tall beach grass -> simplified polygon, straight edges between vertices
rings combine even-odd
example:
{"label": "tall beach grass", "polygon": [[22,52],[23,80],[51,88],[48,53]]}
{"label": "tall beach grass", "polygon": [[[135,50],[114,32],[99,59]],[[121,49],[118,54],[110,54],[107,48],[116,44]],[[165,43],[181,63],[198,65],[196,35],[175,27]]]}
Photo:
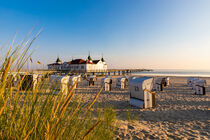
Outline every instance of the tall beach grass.
{"label": "tall beach grass", "polygon": [[[114,135],[116,118],[115,112],[109,107],[104,107],[104,110],[91,109],[98,96],[100,96],[101,89],[99,89],[93,100],[89,103],[83,104],[80,97],[75,94],[74,90],[70,85],[67,95],[58,90],[60,87],[56,85],[49,84],[49,81],[45,78],[38,82],[32,90],[23,91],[22,86],[25,76],[30,74],[27,70],[24,74],[20,74],[31,56],[30,50],[31,46],[38,36],[38,34],[30,40],[28,36],[15,47],[12,42],[7,51],[1,58],[2,59],[0,71],[0,139],[50,139],[100,139],[113,139]],[[14,85],[14,77],[10,75],[15,72],[16,73],[15,78],[19,79]]]}

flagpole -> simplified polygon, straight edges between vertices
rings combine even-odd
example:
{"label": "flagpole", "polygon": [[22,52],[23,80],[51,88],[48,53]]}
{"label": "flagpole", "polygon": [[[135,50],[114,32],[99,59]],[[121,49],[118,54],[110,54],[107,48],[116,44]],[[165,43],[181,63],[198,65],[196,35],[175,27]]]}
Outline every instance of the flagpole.
{"label": "flagpole", "polygon": [[[28,59],[27,60],[27,70],[29,73],[29,64]],[[27,59],[28,57],[28,53],[26,53],[26,57]]]}

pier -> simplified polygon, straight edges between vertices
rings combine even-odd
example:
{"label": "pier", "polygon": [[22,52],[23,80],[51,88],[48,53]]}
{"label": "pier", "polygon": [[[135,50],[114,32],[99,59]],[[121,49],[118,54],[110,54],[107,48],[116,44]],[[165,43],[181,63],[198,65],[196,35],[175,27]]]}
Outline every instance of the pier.
{"label": "pier", "polygon": [[108,69],[104,71],[96,70],[87,71],[77,70],[70,71],[68,70],[51,70],[43,69],[39,69],[37,70],[33,70],[34,73],[43,73],[58,74],[80,74],[95,75],[99,76],[110,75],[131,75],[133,73],[147,71],[153,71],[150,69]]}

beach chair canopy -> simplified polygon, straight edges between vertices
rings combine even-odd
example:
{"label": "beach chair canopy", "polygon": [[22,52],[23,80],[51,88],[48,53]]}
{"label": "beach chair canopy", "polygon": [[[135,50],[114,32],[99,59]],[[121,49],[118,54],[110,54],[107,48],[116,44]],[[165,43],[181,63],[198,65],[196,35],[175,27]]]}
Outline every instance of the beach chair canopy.
{"label": "beach chair canopy", "polygon": [[206,84],[206,80],[196,80],[195,83],[196,86],[203,86],[203,88]]}
{"label": "beach chair canopy", "polygon": [[119,77],[121,78],[117,78],[116,80],[118,83],[125,82],[127,81],[125,80],[129,80],[125,77]]}
{"label": "beach chair canopy", "polygon": [[136,78],[130,81],[129,84],[130,95],[132,98],[136,98],[139,99],[144,100],[144,90],[146,89],[151,91],[153,87],[153,78],[151,77],[138,77],[140,78]]}
{"label": "beach chair canopy", "polygon": [[161,77],[161,78],[156,79],[155,83],[158,84],[164,84],[166,81],[166,79]]}
{"label": "beach chair canopy", "polygon": [[188,85],[189,84],[193,82],[194,81],[199,80],[199,78],[197,78],[189,77],[187,80]]}
{"label": "beach chair canopy", "polygon": [[109,77],[104,79],[104,83],[110,83],[111,85],[112,81],[112,78]]}
{"label": "beach chair canopy", "polygon": [[51,75],[50,78],[50,82],[51,84],[55,83],[53,84],[58,84],[65,83],[65,84],[69,83],[70,77],[71,76],[63,76]]}
{"label": "beach chair canopy", "polygon": [[128,78],[128,81],[130,81],[136,78],[135,76],[132,76]]}
{"label": "beach chair canopy", "polygon": [[197,78],[195,79],[194,79],[190,82],[193,84],[195,84],[199,81],[201,81]]}

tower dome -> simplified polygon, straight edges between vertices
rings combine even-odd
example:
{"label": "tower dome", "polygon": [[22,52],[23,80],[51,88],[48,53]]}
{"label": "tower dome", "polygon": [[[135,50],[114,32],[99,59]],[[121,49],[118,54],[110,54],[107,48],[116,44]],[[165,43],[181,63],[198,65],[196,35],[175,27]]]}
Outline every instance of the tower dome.
{"label": "tower dome", "polygon": [[102,56],[101,61],[104,62],[105,62],[104,58]]}
{"label": "tower dome", "polygon": [[58,57],[56,61],[56,63],[61,64],[62,62],[59,57]]}
{"label": "tower dome", "polygon": [[89,54],[87,61],[88,59],[88,62],[92,63],[92,59],[90,55]]}

